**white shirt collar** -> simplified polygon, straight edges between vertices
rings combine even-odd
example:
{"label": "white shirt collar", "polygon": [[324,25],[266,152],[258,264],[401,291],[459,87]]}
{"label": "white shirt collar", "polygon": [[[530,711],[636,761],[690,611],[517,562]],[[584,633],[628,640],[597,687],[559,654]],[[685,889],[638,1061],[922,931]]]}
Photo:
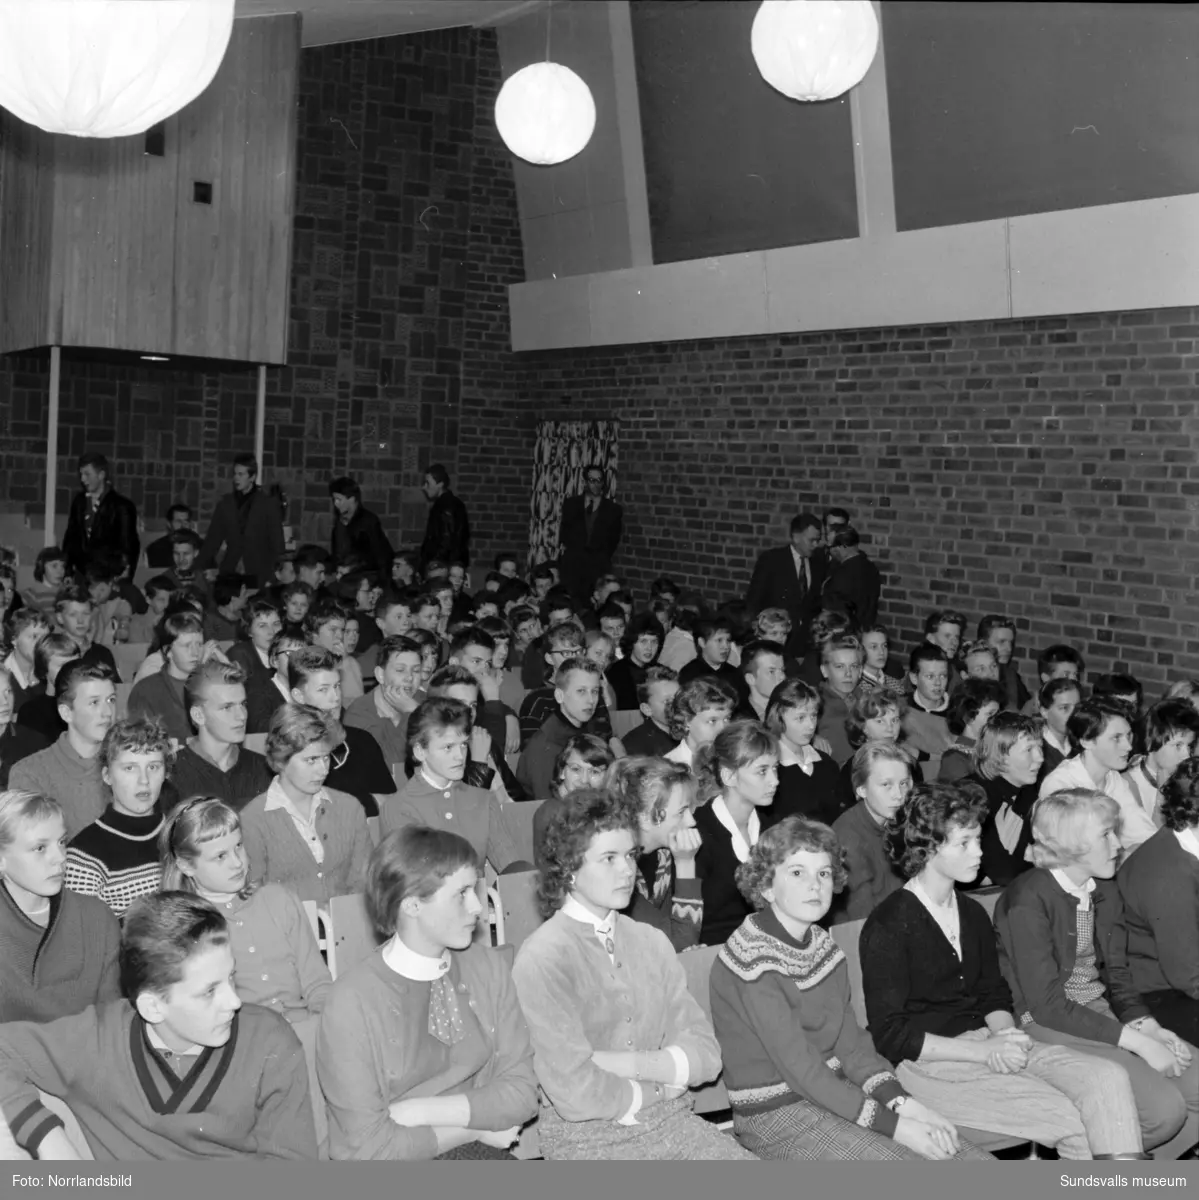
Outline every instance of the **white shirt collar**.
{"label": "white shirt collar", "polygon": [[798,752],[793,750],[786,742],[780,739],[778,749],[780,766],[798,765],[808,775],[812,774],[814,766],[820,759],[820,755],[810,744],[801,748]]}
{"label": "white shirt collar", "polygon": [[610,910],[604,919],[599,918],[572,896],[568,895],[562,906],[561,911],[571,918],[591,926],[599,937],[611,937],[614,929],[616,914],[615,910]]}
{"label": "white shirt collar", "polygon": [[175,1051],[167,1045],[157,1032],[156,1028],[153,1024],[146,1022],[144,1026],[147,1038],[151,1046],[159,1052],[182,1058],[197,1056],[203,1053],[204,1047],[197,1044],[193,1044],[183,1051]]}
{"label": "white shirt collar", "polygon": [[35,681],[32,676],[26,676],[18,663],[14,652],[9,655],[5,660],[3,665],[11,672],[18,685],[24,689],[29,689]]}
{"label": "white shirt collar", "polygon": [[292,698],[290,692],[279,680],[277,674],[272,676],[272,682],[283,696],[286,702],[291,702]]}
{"label": "white shirt collar", "polygon": [[1184,851],[1199,859],[1199,831],[1194,827],[1189,827],[1185,829],[1174,831],[1175,836]]}
{"label": "white shirt collar", "polygon": [[1068,738],[1059,738],[1057,734],[1046,725],[1043,734],[1043,740],[1055,748],[1064,755],[1069,756],[1071,752],[1071,746]]}
{"label": "white shirt collar", "polygon": [[1057,882],[1067,893],[1076,897],[1079,901],[1079,906],[1083,910],[1089,909],[1091,904],[1091,894],[1095,889],[1096,883],[1093,877],[1088,879],[1086,884],[1080,887],[1072,882],[1062,869],[1053,868],[1050,873]]}
{"label": "white shirt collar", "polygon": [[277,776],[268,787],[264,804],[264,811],[283,809],[296,821],[306,825],[314,825],[316,817],[317,809],[326,797],[323,789],[314,796],[311,812],[311,818],[306,820],[300,815],[284,790]]}
{"label": "white shirt collar", "polygon": [[683,740],[664,756],[668,760],[689,767],[693,765],[693,753],[687,744],[685,740]]}
{"label": "white shirt collar", "polygon": [[263,665],[265,667],[272,670],[270,661],[269,654],[256,646],[253,646],[254,651]]}
{"label": "white shirt collar", "polygon": [[731,834],[733,851],[739,862],[748,862],[752,846],[757,844],[760,834],[760,818],[756,807],[750,814],[748,821],[749,843],[745,839],[732,817],[722,796],[718,796],[711,803],[712,812],[717,819]]}
{"label": "white shirt collar", "polygon": [[450,957],[448,949],[438,958],[432,958],[415,952],[405,945],[396,933],[384,946],[382,952],[383,961],[394,972],[408,979],[416,981],[434,981],[445,975],[450,970]]}

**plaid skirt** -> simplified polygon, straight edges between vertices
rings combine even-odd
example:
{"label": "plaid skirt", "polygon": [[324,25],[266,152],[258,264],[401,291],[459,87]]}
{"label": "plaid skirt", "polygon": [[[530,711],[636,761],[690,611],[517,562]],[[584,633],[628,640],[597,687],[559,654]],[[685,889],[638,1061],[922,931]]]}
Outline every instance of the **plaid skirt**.
{"label": "plaid skirt", "polygon": [[671,1160],[676,1161],[753,1160],[756,1156],[739,1145],[735,1139],[692,1112],[690,1096],[684,1095],[638,1112],[636,1125],[622,1125],[614,1121],[598,1120],[566,1122],[550,1107],[542,1107],[539,1122],[539,1141],[545,1160]]}
{"label": "plaid skirt", "polygon": [[[844,1119],[804,1099],[798,1099],[791,1104],[745,1116],[734,1110],[734,1130],[739,1141],[760,1159],[795,1159],[815,1161],[868,1161],[891,1160],[926,1161],[923,1156],[887,1136]],[[955,1157],[959,1159],[988,1159],[992,1156],[963,1140]]]}

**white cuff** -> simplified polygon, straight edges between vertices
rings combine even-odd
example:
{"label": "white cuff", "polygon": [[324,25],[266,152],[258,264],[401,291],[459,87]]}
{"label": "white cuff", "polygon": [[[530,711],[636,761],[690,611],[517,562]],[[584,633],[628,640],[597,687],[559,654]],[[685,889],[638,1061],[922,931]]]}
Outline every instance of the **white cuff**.
{"label": "white cuff", "polygon": [[675,1065],[675,1075],[670,1082],[673,1086],[684,1088],[688,1086],[689,1081],[690,1067],[685,1052],[678,1046],[673,1044],[664,1048],[669,1053]]}
{"label": "white cuff", "polygon": [[641,1109],[643,1101],[643,1092],[639,1082],[632,1080],[628,1080],[633,1089],[633,1100],[627,1111],[617,1120],[618,1124],[628,1126],[640,1124],[636,1119],[636,1115]]}

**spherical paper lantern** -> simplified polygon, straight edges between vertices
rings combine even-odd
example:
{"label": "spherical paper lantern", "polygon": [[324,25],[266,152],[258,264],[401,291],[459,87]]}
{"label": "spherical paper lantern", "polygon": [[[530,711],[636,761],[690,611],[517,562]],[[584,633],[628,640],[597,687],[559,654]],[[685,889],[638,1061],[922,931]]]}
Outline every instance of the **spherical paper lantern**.
{"label": "spherical paper lantern", "polygon": [[0,4],[0,105],[25,121],[53,133],[105,138],[139,134],[178,111],[202,92],[212,80],[224,56],[232,29],[234,0],[3,0]]}
{"label": "spherical paper lantern", "polygon": [[495,104],[496,125],[504,142],[515,155],[536,165],[552,165],[568,160],[580,152],[590,140],[596,121],[596,110],[589,86],[574,72],[561,64],[542,62],[530,65],[516,72],[503,84]]}
{"label": "spherical paper lantern", "polygon": [[751,47],[756,64],[767,83],[789,97],[807,102],[837,98],[862,80],[876,54],[879,38],[879,24],[870,0],[764,0],[752,24]]}

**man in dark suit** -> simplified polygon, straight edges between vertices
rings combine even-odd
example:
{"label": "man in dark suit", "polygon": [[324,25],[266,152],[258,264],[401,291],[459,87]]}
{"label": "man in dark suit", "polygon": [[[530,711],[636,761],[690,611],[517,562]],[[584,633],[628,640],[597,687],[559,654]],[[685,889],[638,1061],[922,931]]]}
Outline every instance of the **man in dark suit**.
{"label": "man in dark suit", "polygon": [[590,466],[585,469],[585,489],[584,494],[566,499],[563,506],[559,535],[559,565],[562,582],[581,603],[586,603],[596,579],[610,571],[612,560],[622,536],[623,508],[605,496],[606,474],[600,466]]}
{"label": "man in dark suit", "polygon": [[826,578],[825,560],[815,552],[822,546],[823,532],[820,519],[811,513],[803,513],[793,519],[790,526],[790,544],[763,552],[757,561],[746,597],[747,607],[752,615],[771,607],[785,608],[791,618],[792,630],[787,645],[788,652],[794,655],[802,654],[809,646],[809,624],[821,607],[821,594]]}
{"label": "man in dark suit", "polygon": [[136,570],[140,553],[140,542],[137,530],[137,510],[132,501],[118,494],[109,483],[109,465],[105,455],[87,452],[79,458],[78,469],[82,489],[72,500],[62,547],[72,572],[82,572],[92,558],[103,557],[117,563],[123,557],[129,572]]}
{"label": "man in dark suit", "polygon": [[829,549],[831,569],[824,588],[824,603],[826,607],[843,607],[852,615],[859,627],[864,628],[875,625],[881,586],[880,574],[876,566],[860,548],[858,532],[850,526],[844,526],[834,533]]}
{"label": "man in dark suit", "polygon": [[203,572],[213,565],[223,545],[226,551],[217,567],[221,574],[238,574],[249,577],[246,582],[253,587],[265,586],[272,581],[275,560],[284,550],[282,516],[278,503],[257,485],[258,463],[251,454],[238,454],[233,461],[233,491],[219,501],[195,565],[196,572]]}
{"label": "man in dark suit", "polygon": [[362,569],[376,572],[386,578],[389,574],[393,551],[376,514],[362,506],[360,485],[350,477],[342,477],[330,481],[329,490],[338,518],[334,525],[331,537],[331,551],[336,564],[343,565],[356,558],[362,561]]}

